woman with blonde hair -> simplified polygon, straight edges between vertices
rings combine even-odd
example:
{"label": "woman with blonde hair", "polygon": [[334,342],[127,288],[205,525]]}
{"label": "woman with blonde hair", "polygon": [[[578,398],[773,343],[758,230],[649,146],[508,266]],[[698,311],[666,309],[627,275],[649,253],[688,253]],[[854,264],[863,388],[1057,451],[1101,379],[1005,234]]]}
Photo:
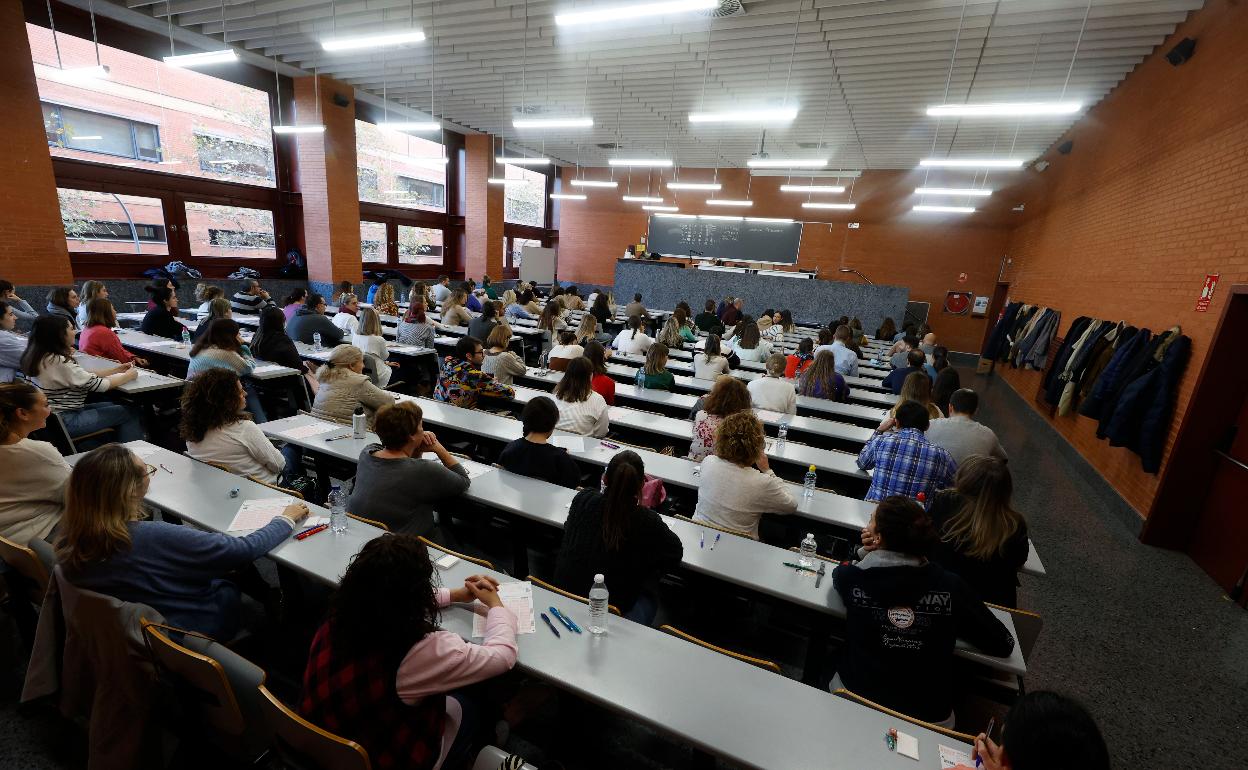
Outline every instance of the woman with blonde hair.
{"label": "woman with blonde hair", "polygon": [[380,285],[374,297],[373,305],[379,315],[399,316],[399,308],[395,299],[395,292],[393,286],[388,282]]}
{"label": "woman with blonde hair", "polygon": [[89,280],[83,283],[79,304],[76,311],[78,326],[83,328],[87,322],[88,306],[91,301],[98,298],[108,301],[109,291],[103,282],[93,280]]}
{"label": "woman with blonde hair", "polygon": [[673,391],[675,386],[674,376],[666,368],[669,356],[668,346],[660,342],[656,342],[647,350],[644,368],[644,388],[649,389],[660,389]]}
{"label": "woman with blonde hair", "polygon": [[675,314],[669,317],[660,331],[656,341],[665,345],[670,349],[680,350],[683,346],[684,340],[680,332],[680,326]]}
{"label": "woman with blonde hair", "polygon": [[514,385],[514,378],[525,374],[527,370],[525,363],[517,354],[509,349],[512,332],[510,327],[504,323],[499,323],[490,332],[485,341],[486,355],[481,364],[481,371],[492,375],[497,382],[510,386]]}
{"label": "woman with blonde hair", "polygon": [[598,320],[592,313],[586,312],[583,315],[580,323],[576,331],[576,343],[585,347],[590,341],[608,342],[612,339],[608,334],[600,334],[598,331]]}
{"label": "woman with blonde hair", "polygon": [[784,482],[771,471],[765,451],[765,437],[762,424],[754,414],[748,410],[731,414],[723,419],[715,433],[714,454],[702,461],[698,494],[693,519],[720,527],[757,540],[759,521],[764,513],[791,514],[797,510],[797,503]]}
{"label": "woman with blonde hair", "polygon": [[691,460],[700,461],[713,452],[716,432],[723,420],[730,415],[751,410],[751,398],[746,385],[731,375],[721,375],[716,380],[711,390],[702,402],[702,408],[696,414],[693,424],[693,435],[689,456]]}
{"label": "woman with blonde hair", "polygon": [[362,307],[359,312],[359,325],[351,340],[351,344],[358,348],[365,354],[375,357],[373,381],[377,386],[384,388],[390,383],[393,368],[397,368],[399,364],[388,361],[388,349],[383,333],[379,313],[372,307]]}
{"label": "woman with blonde hair", "polygon": [[316,374],[318,389],[311,411],[314,416],[342,423],[349,424],[356,409],[362,407],[371,427],[376,410],[385,405],[394,403],[396,398],[392,394],[375,386],[364,373],[364,362],[363,351],[352,345],[339,345],[332,350],[328,364],[321,365]]}
{"label": "woman with blonde hair", "polygon": [[500,298],[505,308],[516,303],[517,297],[516,292],[512,289],[506,289],[502,294]]}
{"label": "woman with blonde hair", "polygon": [[931,559],[964,579],[978,594],[982,601],[1008,607],[1018,607],[1017,574],[1030,554],[1026,520],[1012,505],[1013,483],[1007,463],[1003,459],[982,455],[969,455],[959,466],[952,489],[943,490],[936,495],[928,512],[940,535],[940,541]]}
{"label": "woman with blonde hair", "polygon": [[441,323],[445,326],[467,326],[472,320],[472,316],[465,306],[467,295],[463,289],[455,289],[441,307]]}
{"label": "woman with blonde hair", "polygon": [[907,401],[915,401],[926,408],[930,419],[937,419],[945,416],[943,412],[932,400],[932,382],[925,372],[913,372],[907,376],[902,385],[901,391],[894,406],[890,411],[887,420],[895,419],[898,407]]}
{"label": "woman with blonde hair", "polygon": [[110,444],[89,452],[76,463],[68,482],[56,556],[67,580],[78,588],[95,591],[126,602],[146,604],[161,613],[171,625],[226,641],[234,637],[239,627],[240,590],[226,576],[243,569],[287,539],[309,512],[305,503],[295,501],[263,527],[243,537],[164,522],[142,521],[142,504],[154,469],[121,444]]}
{"label": "woman with blonde hair", "polygon": [[197,316],[201,321],[209,314],[211,302],[215,299],[220,298],[224,298],[224,290],[219,286],[203,283],[201,283],[196,286],[194,297],[201,303],[197,310]]}

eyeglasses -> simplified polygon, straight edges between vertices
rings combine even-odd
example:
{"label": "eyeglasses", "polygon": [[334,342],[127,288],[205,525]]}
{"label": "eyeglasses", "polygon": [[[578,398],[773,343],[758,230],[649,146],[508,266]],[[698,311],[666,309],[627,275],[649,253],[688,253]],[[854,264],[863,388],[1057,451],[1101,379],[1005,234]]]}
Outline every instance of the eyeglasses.
{"label": "eyeglasses", "polygon": [[149,464],[145,464],[146,475],[150,476],[155,474],[158,470],[157,467],[153,466]]}

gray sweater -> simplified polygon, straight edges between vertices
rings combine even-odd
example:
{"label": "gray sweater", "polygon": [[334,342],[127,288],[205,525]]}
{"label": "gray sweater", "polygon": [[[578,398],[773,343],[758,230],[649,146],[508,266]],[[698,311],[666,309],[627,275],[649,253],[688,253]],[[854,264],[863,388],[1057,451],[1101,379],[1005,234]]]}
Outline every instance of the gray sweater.
{"label": "gray sweater", "polygon": [[421,535],[427,534],[434,526],[433,511],[436,503],[459,495],[468,489],[470,482],[467,471],[461,463],[448,468],[436,460],[416,458],[396,459],[379,459],[372,454],[382,449],[381,444],[369,444],[360,455],[353,489],[348,502],[348,510],[353,514],[385,523],[394,532]]}

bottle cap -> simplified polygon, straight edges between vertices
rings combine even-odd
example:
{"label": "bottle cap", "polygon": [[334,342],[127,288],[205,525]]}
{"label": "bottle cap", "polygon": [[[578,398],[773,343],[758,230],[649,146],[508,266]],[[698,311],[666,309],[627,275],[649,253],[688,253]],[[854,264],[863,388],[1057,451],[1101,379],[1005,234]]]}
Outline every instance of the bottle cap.
{"label": "bottle cap", "polygon": [[605,583],[605,577],[603,573],[599,573],[594,575],[594,581],[597,583]]}
{"label": "bottle cap", "polygon": [[808,533],[807,536],[807,538],[814,539],[814,537],[815,537],[813,533]]}
{"label": "bottle cap", "polygon": [[810,471],[814,471],[816,470],[816,466],[814,464],[810,464],[808,470]]}

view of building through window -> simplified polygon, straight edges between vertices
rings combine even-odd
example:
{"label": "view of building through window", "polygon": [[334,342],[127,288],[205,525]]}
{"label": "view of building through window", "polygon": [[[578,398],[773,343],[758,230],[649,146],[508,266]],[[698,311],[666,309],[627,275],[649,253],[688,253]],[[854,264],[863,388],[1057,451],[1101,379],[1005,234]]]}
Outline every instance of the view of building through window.
{"label": "view of building through window", "polygon": [[163,255],[168,253],[162,203],[161,199],[73,189],[58,188],[62,219],[70,252]]}
{"label": "view of building through window", "polygon": [[443,234],[441,230],[404,225],[398,225],[398,256],[400,264],[411,265],[443,265]]}
{"label": "view of building through window", "polygon": [[268,258],[273,256],[275,247],[275,233],[272,212],[268,210],[193,202],[185,203],[192,256],[219,257]]}
{"label": "view of building through window", "polygon": [[507,184],[504,189],[505,206],[504,213],[504,221],[510,223],[537,226],[544,226],[546,199],[546,176],[540,172],[509,164],[504,165],[505,178],[525,180],[523,184]]}
{"label": "view of building through window", "polygon": [[387,250],[386,246],[387,234],[387,225],[383,222],[361,221],[361,251],[362,261],[366,263],[385,263],[387,259]]}
{"label": "view of building through window", "polygon": [[433,141],[363,121],[356,120],[357,174],[360,201],[441,212],[446,210],[446,154],[442,145]]}

